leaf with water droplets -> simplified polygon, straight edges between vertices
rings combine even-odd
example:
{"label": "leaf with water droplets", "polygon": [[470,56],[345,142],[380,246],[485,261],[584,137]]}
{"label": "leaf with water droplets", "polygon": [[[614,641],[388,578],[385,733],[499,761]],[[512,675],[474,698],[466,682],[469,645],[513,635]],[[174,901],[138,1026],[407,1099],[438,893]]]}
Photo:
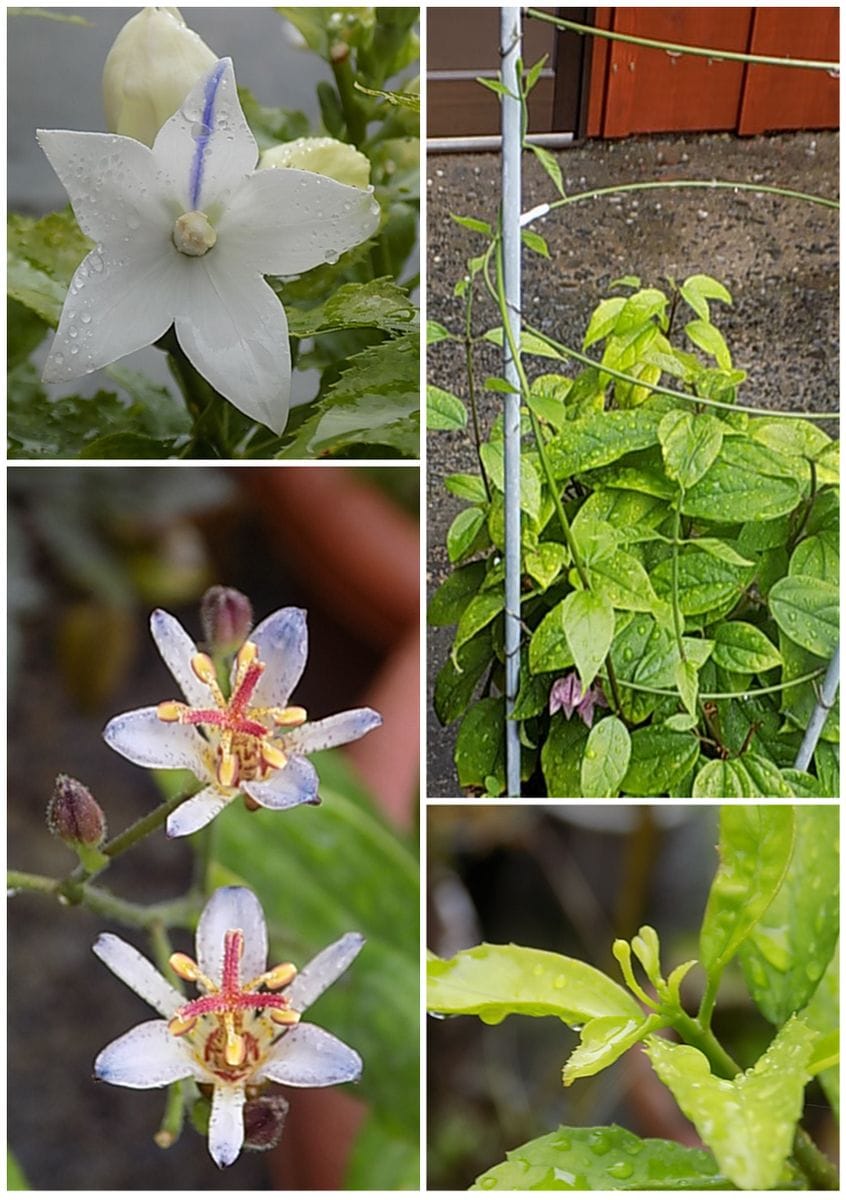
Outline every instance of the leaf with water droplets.
{"label": "leaf with water droplets", "polygon": [[631,753],[631,738],[626,726],[614,715],[605,718],[591,729],[581,766],[581,789],[584,797],[607,798],[616,796],[627,770]]}
{"label": "leaf with water droplets", "polygon": [[576,1079],[592,1076],[609,1066],[630,1048],[663,1025],[664,1018],[653,1013],[640,1019],[613,1017],[599,1017],[587,1022],[582,1030],[580,1043],[565,1064],[562,1077],[565,1086],[572,1084]]}
{"label": "leaf with water droplets", "polygon": [[[838,1032],[840,1023],[839,984],[840,975],[838,947],[834,952],[810,1002],[800,1015],[809,1026],[825,1037]],[[819,1075],[819,1080],[837,1117],[839,1114],[839,1066],[825,1068]],[[819,1047],[818,1042],[815,1058]]]}
{"label": "leaf with water droplets", "polygon": [[708,1151],[686,1147],[672,1141],[654,1138],[642,1139],[627,1130],[612,1125],[605,1127],[560,1127],[557,1131],[532,1140],[507,1153],[506,1161],[496,1165],[479,1176],[470,1190],[577,1190],[581,1191],[724,1190],[731,1187]]}
{"label": "leaf with water droplets", "polygon": [[720,815],[720,864],[710,890],[700,934],[700,960],[710,975],[719,974],[763,915],[782,883],[790,862],[794,833],[794,811],[791,805],[756,806],[722,805]]}
{"label": "leaf with water droplets", "polygon": [[713,1152],[722,1172],[741,1189],[768,1190],[780,1183],[793,1140],[795,1126],[802,1113],[805,1085],[810,1077],[808,1069],[817,1035],[801,1020],[793,1016],[777,1036],[753,1068],[729,1081],[712,1075],[706,1055],[691,1046],[673,1044],[656,1036],[648,1039],[646,1049],[658,1077],[670,1089],[683,1113],[692,1121],[703,1141]]}
{"label": "leaf with water droplets", "polygon": [[774,1025],[778,1025],[809,1002],[832,956],[839,931],[839,856],[838,851],[839,809],[834,805],[798,805],[795,810],[795,842],[789,866],[780,889],[740,950],[739,957],[749,989],[759,1009]]}
{"label": "leaf with water droplets", "polygon": [[475,1015],[490,1023],[497,1023],[509,1015],[555,1016],[569,1025],[582,1025],[593,1018],[607,1016],[642,1021],[643,1012],[630,993],[602,972],[586,963],[549,951],[511,945],[505,946],[483,944],[460,952],[448,961],[433,957],[427,964],[427,1008],[440,1013]]}
{"label": "leaf with water droplets", "polygon": [[799,574],[793,574],[778,581],[770,591],[770,605],[774,619],[785,634],[798,645],[813,654],[823,657],[832,655],[839,639],[839,588],[836,583]]}

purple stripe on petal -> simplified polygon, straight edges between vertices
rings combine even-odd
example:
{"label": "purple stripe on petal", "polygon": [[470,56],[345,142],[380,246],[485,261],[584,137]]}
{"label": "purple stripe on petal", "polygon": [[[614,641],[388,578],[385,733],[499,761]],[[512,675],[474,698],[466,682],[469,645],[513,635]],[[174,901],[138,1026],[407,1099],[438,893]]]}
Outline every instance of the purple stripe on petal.
{"label": "purple stripe on petal", "polygon": [[204,91],[204,106],[198,133],[194,135],[196,145],[191,167],[190,184],[190,197],[192,209],[198,210],[206,152],[213,132],[214,110],[218,87],[227,65],[227,60],[220,60],[209,76]]}

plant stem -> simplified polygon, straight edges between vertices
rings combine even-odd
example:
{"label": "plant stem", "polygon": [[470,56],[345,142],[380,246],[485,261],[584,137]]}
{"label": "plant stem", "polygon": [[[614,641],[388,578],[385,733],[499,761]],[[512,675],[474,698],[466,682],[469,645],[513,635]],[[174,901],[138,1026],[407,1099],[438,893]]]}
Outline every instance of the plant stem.
{"label": "plant stem", "polygon": [[674,524],[672,546],[672,597],[673,619],[677,645],[682,663],[686,660],[683,639],[684,624],[680,608],[678,593],[679,575],[679,549],[681,534],[681,506],[684,500],[684,489],[680,487],[680,493],[674,508]]}
{"label": "plant stem", "polygon": [[481,438],[476,395],[474,361],[473,363],[474,343],[472,332],[472,306],[474,282],[472,276],[467,291],[467,299],[465,303],[465,326],[464,339],[466,371],[468,387],[468,397],[470,404],[474,433],[475,446],[483,483],[488,501],[491,501],[491,490],[481,451]]}
{"label": "plant stem", "polygon": [[163,1149],[168,1149],[175,1144],[180,1135],[184,1124],[185,1104],[183,1081],[178,1081],[168,1087],[165,1109],[160,1126],[153,1139],[157,1146]]}
{"label": "plant stem", "polygon": [[701,1051],[706,1057],[715,1074],[726,1079],[732,1079],[741,1073],[741,1069],[722,1046],[709,1028],[704,1028],[698,1019],[690,1017],[687,1013],[680,1012],[672,1020],[673,1027],[679,1032],[686,1043]]}
{"label": "plant stem", "polygon": [[152,948],[154,960],[160,971],[177,991],[184,994],[184,984],[170,966],[170,959],[173,948],[164,923],[159,920],[155,920],[151,923],[148,933]]}
{"label": "plant stem", "polygon": [[803,1127],[797,1126],[794,1138],[792,1153],[797,1164],[813,1189],[839,1191],[839,1176],[836,1167],[816,1145]]}
{"label": "plant stem", "polygon": [[10,892],[21,891],[31,891],[46,894],[55,894],[62,881],[46,876],[13,870],[8,870],[7,875],[7,888]]}
{"label": "plant stem", "polygon": [[347,51],[336,58],[330,55],[330,64],[334,77],[349,138],[359,150],[366,139],[366,119],[354,87],[354,79],[350,61],[349,47],[343,47]]}

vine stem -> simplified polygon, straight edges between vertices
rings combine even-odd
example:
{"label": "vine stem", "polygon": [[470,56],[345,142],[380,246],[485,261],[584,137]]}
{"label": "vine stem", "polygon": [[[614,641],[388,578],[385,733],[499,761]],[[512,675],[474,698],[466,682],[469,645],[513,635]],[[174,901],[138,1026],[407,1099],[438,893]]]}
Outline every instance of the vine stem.
{"label": "vine stem", "polygon": [[[502,269],[502,255],[501,240],[496,238],[496,297],[503,323],[504,336],[508,339],[511,355],[519,376],[521,391],[528,410],[534,436],[542,466],[568,548],[582,584],[586,591],[590,591],[590,579],[572,532],[546,453],[545,440],[537,418],[529,402],[530,386],[521,362],[520,353],[508,321]],[[614,668],[609,652],[604,661],[616,713],[621,716],[622,706]]]}
{"label": "vine stem", "polygon": [[490,486],[481,451],[481,437],[476,396],[475,377],[475,371],[473,359],[474,349],[474,340],[472,334],[472,317],[473,283],[472,278],[467,289],[467,298],[465,302],[465,329],[464,334],[465,364],[468,386],[468,397],[470,404],[477,458],[479,463],[482,480],[488,501],[492,499]]}

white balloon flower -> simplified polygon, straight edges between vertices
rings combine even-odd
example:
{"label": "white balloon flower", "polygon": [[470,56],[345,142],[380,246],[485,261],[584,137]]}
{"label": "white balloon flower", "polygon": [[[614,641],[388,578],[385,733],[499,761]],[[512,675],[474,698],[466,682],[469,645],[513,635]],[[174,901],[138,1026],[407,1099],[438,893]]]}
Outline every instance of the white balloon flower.
{"label": "white balloon flower", "polygon": [[45,382],[62,382],[86,375],[160,339],[172,325],[182,350],[200,374],[239,410],[279,434],[285,427],[290,399],[291,361],[284,308],[263,275],[290,276],[338,259],[341,253],[372,236],[379,223],[379,208],[371,192],[302,170],[257,171],[258,149],[239,103],[231,59],[223,58],[193,88],[180,108],[161,128],[151,149],[131,138],[105,133],[38,130],[38,141],[68,193],[81,230],[97,243],[74,273],[43,375]]}

